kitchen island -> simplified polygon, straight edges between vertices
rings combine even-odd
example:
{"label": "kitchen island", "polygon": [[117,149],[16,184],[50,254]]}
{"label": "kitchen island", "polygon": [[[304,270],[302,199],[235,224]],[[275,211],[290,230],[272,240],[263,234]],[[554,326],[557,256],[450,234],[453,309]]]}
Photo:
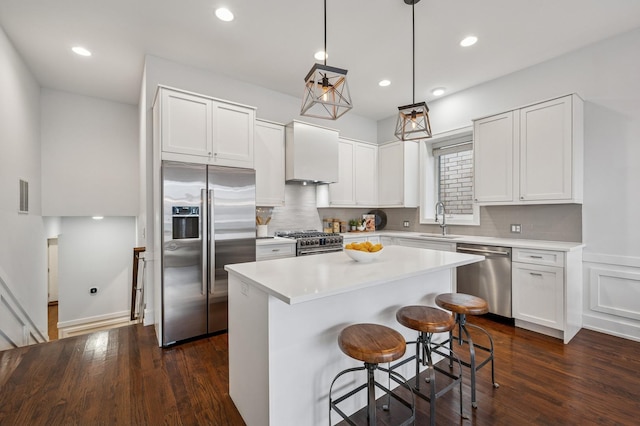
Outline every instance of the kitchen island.
{"label": "kitchen island", "polygon": [[[342,353],[337,344],[338,333],[346,326],[355,323],[369,322],[387,325],[399,331],[409,340],[415,340],[415,332],[405,329],[395,321],[395,312],[402,306],[413,304],[435,305],[434,298],[439,293],[455,291],[455,281],[452,277],[456,267],[484,260],[482,256],[398,246],[387,246],[376,261],[369,263],[356,263],[343,252],[230,265],[224,267],[229,273],[229,365],[230,395],[247,425],[326,425],[328,421],[328,390],[333,377],[340,371],[361,364]],[[365,406],[366,392],[361,392],[358,396],[344,402],[341,407],[348,413]],[[349,388],[365,380],[364,375],[349,377],[345,382]],[[411,366],[400,373],[411,376]]]}

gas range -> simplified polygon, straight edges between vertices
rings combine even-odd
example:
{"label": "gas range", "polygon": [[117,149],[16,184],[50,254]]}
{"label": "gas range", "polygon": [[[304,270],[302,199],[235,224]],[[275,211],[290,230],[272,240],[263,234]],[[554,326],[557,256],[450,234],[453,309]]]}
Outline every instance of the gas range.
{"label": "gas range", "polygon": [[286,231],[276,232],[275,236],[287,238],[291,238],[296,240],[296,256],[327,253],[341,251],[343,250],[343,237],[337,233],[326,233],[313,230],[311,231]]}

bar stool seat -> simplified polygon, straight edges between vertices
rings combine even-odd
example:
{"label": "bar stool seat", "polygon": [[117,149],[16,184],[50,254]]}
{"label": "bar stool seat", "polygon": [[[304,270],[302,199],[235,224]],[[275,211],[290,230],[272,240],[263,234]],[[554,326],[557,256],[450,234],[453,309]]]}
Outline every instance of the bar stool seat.
{"label": "bar stool seat", "polygon": [[339,346],[345,354],[355,359],[368,363],[375,364],[391,362],[403,356],[406,350],[406,345],[403,336],[398,332],[388,327],[375,324],[355,324],[347,327],[341,331],[338,340]]}
{"label": "bar stool seat", "polygon": [[[379,370],[389,374],[389,377],[411,392],[411,389],[406,380],[400,374],[378,366],[378,364],[392,362],[402,357],[406,350],[406,344],[403,336],[397,331],[382,325],[365,323],[350,325],[341,331],[338,338],[339,347],[345,354],[354,359],[364,362],[364,366],[342,370],[332,381],[329,393],[329,421],[331,425],[331,411],[335,411],[351,425],[356,425],[337,405],[365,388],[368,396],[367,410],[368,425],[376,425],[376,408],[375,387],[382,389],[390,398],[392,397],[410,410],[410,415],[401,425],[411,425],[415,420],[415,402],[413,394],[411,394],[411,401],[407,401],[396,394],[375,380],[374,371]],[[339,378],[345,374],[363,370],[367,370],[367,382],[335,399],[332,396],[334,385]]]}
{"label": "bar stool seat", "polygon": [[[434,307],[417,305],[403,307],[397,311],[396,318],[399,323],[408,328],[418,331],[418,337],[416,341],[406,343],[416,345],[416,350],[414,355],[394,365],[389,369],[393,370],[415,359],[415,381],[412,387],[414,393],[430,403],[430,425],[436,426],[436,400],[457,385],[459,389],[460,401],[460,415],[464,418],[462,407],[462,365],[454,352],[450,350],[447,346],[432,340],[434,334],[451,332],[456,325],[454,317],[451,313]],[[458,375],[440,368],[433,363],[433,357],[434,353],[456,360],[458,364]],[[420,365],[427,366],[427,376],[426,380],[429,384],[429,393],[425,394],[420,389]],[[436,387],[436,371],[452,379],[448,384],[438,391]]]}
{"label": "bar stool seat", "polygon": [[[491,336],[485,329],[473,324],[467,323],[466,319],[466,315],[481,315],[489,312],[489,307],[487,301],[476,296],[460,293],[445,293],[436,296],[435,301],[438,306],[454,313],[456,323],[458,330],[458,334],[454,340],[453,329],[450,333],[448,341],[450,349],[453,351],[453,341],[457,339],[459,346],[466,342],[469,346],[470,362],[461,361],[462,365],[470,368],[471,384],[471,391],[472,407],[477,409],[476,390],[476,372],[487,363],[491,362],[491,379],[494,387],[498,389],[499,385],[495,380],[494,367],[494,344]],[[474,344],[467,327],[472,327],[484,333],[488,338],[490,344],[490,348]],[[488,357],[478,364],[475,355],[475,349],[480,349],[489,353]]]}

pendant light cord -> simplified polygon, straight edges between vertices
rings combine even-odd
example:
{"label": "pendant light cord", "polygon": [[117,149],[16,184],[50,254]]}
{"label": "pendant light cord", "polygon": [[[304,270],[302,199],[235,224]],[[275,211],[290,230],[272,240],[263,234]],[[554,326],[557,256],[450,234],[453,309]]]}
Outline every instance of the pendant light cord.
{"label": "pendant light cord", "polygon": [[327,4],[326,0],[324,0],[324,56],[324,64],[326,67],[327,51]]}
{"label": "pendant light cord", "polygon": [[[413,63],[413,104],[415,104],[415,5],[416,1],[413,1],[412,4],[412,49],[413,49],[412,53],[413,59],[412,57]],[[325,30],[325,38],[326,36],[326,28]],[[325,1],[326,6],[326,0]],[[325,25],[326,27],[326,22]],[[325,48],[326,50],[326,45]],[[325,14],[326,15],[326,11]]]}

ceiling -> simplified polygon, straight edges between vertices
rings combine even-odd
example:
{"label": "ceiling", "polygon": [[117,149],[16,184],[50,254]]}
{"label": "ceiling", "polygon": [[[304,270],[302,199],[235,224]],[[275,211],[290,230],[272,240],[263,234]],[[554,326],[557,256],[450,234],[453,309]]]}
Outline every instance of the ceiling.
{"label": "ceiling", "polygon": [[[42,86],[137,105],[145,53],[211,71],[301,98],[304,78],[315,61],[312,54],[323,49],[323,1],[316,0],[0,0],[0,24]],[[422,0],[416,6],[416,101],[432,101],[431,89],[444,86],[447,95],[566,53],[597,41],[640,27],[640,1],[636,0]],[[412,103],[411,66],[411,8],[401,0],[327,0],[327,65],[348,69],[349,84],[354,106],[352,113],[378,120],[396,114],[397,106]],[[222,5],[232,10],[236,18],[233,22],[221,22],[212,13]],[[94,53],[90,58],[79,57],[69,50],[73,45],[83,45]],[[459,47],[459,41],[470,33],[480,38],[477,44],[468,48]],[[384,88],[376,84],[383,79],[391,79],[391,85]]]}

